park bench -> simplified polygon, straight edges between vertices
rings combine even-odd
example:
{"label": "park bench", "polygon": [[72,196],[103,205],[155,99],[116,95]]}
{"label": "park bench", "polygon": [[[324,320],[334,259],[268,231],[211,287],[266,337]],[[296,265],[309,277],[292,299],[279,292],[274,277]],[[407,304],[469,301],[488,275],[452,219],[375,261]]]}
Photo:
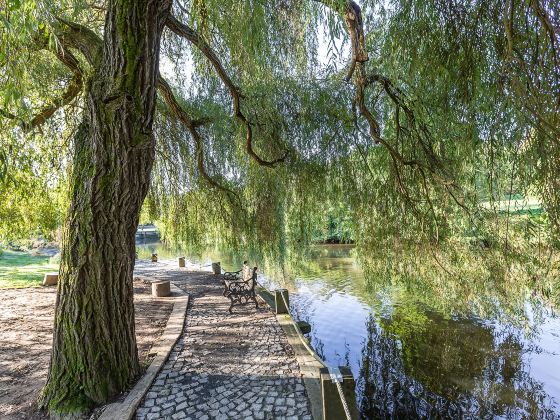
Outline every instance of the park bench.
{"label": "park bench", "polygon": [[228,293],[228,289],[225,282],[238,281],[243,281],[248,280],[251,274],[247,261],[244,261],[243,264],[242,269],[236,271],[228,272],[223,272],[222,277],[224,286],[223,297]]}
{"label": "park bench", "polygon": [[253,301],[258,309],[258,304],[256,297],[255,287],[257,282],[257,267],[255,267],[251,270],[245,263],[243,269],[236,272],[225,272],[223,281],[224,289],[223,295],[230,299],[231,303],[229,308],[229,312],[232,313],[232,308],[236,305],[245,305]]}

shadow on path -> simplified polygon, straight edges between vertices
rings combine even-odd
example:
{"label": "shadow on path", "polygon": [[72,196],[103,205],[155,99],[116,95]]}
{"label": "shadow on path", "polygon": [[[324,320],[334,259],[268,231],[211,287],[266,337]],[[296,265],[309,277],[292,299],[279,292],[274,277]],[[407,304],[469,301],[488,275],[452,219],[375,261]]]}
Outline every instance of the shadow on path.
{"label": "shadow on path", "polygon": [[223,288],[218,277],[207,271],[196,271],[192,266],[185,269],[175,268],[171,262],[154,263],[138,262],[135,274],[160,280],[168,279],[191,296],[183,334],[137,411],[137,419],[233,418],[254,419],[290,418],[297,419],[311,419],[311,411],[299,367],[282,329],[263,301],[257,310],[252,304],[243,307],[235,306],[233,315],[228,312],[229,300],[222,296]]}

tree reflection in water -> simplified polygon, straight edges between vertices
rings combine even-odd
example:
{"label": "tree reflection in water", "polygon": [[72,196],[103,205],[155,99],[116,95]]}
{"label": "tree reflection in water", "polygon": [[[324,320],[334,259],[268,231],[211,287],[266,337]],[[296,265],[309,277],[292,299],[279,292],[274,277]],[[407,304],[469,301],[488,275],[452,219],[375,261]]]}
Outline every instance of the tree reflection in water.
{"label": "tree reflection in water", "polygon": [[367,419],[386,418],[492,418],[498,416],[509,418],[556,418],[553,401],[543,389],[542,384],[531,378],[524,364],[523,355],[526,350],[521,336],[513,330],[497,329],[491,326],[469,320],[445,319],[435,313],[426,312],[417,314],[417,322],[411,322],[410,313],[404,314],[397,312],[390,318],[377,319],[372,315],[367,321],[367,337],[363,346],[357,386],[357,393],[362,417]]}

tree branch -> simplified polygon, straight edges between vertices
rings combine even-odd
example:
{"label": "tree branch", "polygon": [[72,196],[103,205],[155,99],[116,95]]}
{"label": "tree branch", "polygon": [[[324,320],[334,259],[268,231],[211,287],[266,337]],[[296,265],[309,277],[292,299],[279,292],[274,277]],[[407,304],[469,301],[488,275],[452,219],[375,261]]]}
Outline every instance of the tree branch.
{"label": "tree branch", "polygon": [[555,37],[560,35],[560,28],[554,26],[549,15],[545,8],[542,6],[538,0],[531,0],[531,7],[541,22],[541,23],[545,29],[549,34],[549,35],[554,46]]}
{"label": "tree branch", "polygon": [[66,49],[73,48],[81,52],[91,66],[95,65],[101,56],[101,54],[103,43],[101,38],[92,30],[82,25],[59,18],[57,18],[59,23],[54,26],[55,31],[55,35],[58,40]]}
{"label": "tree branch", "polygon": [[80,68],[79,63],[75,56],[65,48],[61,46],[55,53],[58,59],[70,69],[72,70],[74,74],[65,91],[60,97],[56,99],[33,117],[28,123],[23,124],[23,128],[25,131],[29,131],[43,124],[49,118],[60,108],[65,106],[72,102],[80,93],[82,91],[83,85],[82,72]]}
{"label": "tree branch", "polygon": [[57,23],[53,26],[53,30],[56,40],[58,41],[54,47],[49,47],[49,38],[42,33],[37,35],[35,42],[40,49],[46,49],[52,52],[57,57],[59,61],[65,65],[72,71],[73,75],[65,92],[40,111],[29,121],[23,121],[15,115],[5,110],[0,110],[0,115],[10,119],[20,119],[21,121],[21,126],[24,131],[29,131],[44,124],[58,109],[71,103],[79,94],[82,90],[83,86],[82,70],[78,59],[71,53],[70,48],[78,49],[84,56],[90,65],[94,65],[97,61],[101,54],[102,42],[101,38],[94,32],[90,29],[82,25],[59,18],[57,18]]}
{"label": "tree branch", "polygon": [[60,97],[56,98],[48,105],[32,117],[30,121],[25,121],[13,114],[4,110],[0,110],[0,114],[6,118],[14,120],[20,119],[23,131],[28,132],[42,125],[59,109],[69,104],[79,95],[82,90],[83,86],[82,72],[77,59],[72,53],[61,45],[57,50],[53,52],[59,60],[69,68],[73,72],[73,76],[70,80],[66,89]]}
{"label": "tree branch", "polygon": [[349,34],[351,39],[352,53],[352,60],[349,71],[346,77],[346,82],[351,79],[356,67],[356,63],[362,63],[368,61],[369,59],[365,43],[365,39],[363,27],[363,22],[360,7],[353,1],[349,1],[346,6],[344,16]]}
{"label": "tree branch", "polygon": [[369,56],[366,47],[362,16],[360,7],[352,0],[347,1],[339,0],[313,0],[343,15],[351,41],[351,46],[352,58],[345,78],[346,82],[350,81],[356,68],[356,64],[365,62],[369,60]]}
{"label": "tree branch", "polygon": [[506,34],[507,46],[507,58],[510,59],[512,58],[514,41],[513,43],[513,27],[514,9],[513,0],[507,0],[506,7],[504,14],[504,25]]}
{"label": "tree branch", "polygon": [[36,114],[28,123],[24,123],[23,126],[24,131],[29,131],[40,126],[48,120],[58,109],[67,105],[73,101],[79,94],[82,90],[83,84],[81,74],[75,73],[70,81],[68,86],[64,93],[60,97],[56,99],[49,105]]}
{"label": "tree branch", "polygon": [[160,74],[158,80],[158,89],[162,95],[166,103],[172,111],[188,130],[192,137],[195,143],[197,162],[197,166],[200,174],[211,186],[234,196],[237,196],[232,190],[222,185],[211,177],[205,170],[202,139],[196,127],[200,125],[199,121],[192,120],[185,110],[181,106],[177,101],[170,86]]}
{"label": "tree branch", "polygon": [[[313,0],[343,15],[349,35],[351,39],[352,59],[346,78],[347,83],[353,78],[356,90],[353,105],[357,107],[369,126],[369,133],[374,142],[380,144],[389,152],[395,169],[397,182],[400,190],[405,199],[413,204],[407,189],[402,180],[399,165],[412,167],[420,172],[424,183],[426,182],[426,170],[446,189],[457,205],[468,211],[467,207],[456,197],[451,188],[458,188],[454,181],[448,179],[444,172],[443,164],[433,151],[431,144],[425,144],[422,137],[430,136],[429,131],[423,123],[417,121],[413,110],[409,108],[404,99],[405,95],[387,78],[377,73],[366,77],[365,62],[369,60],[365,40],[362,17],[360,8],[353,0]],[[407,159],[380,134],[380,125],[365,103],[365,93],[367,86],[374,82],[379,84],[395,106],[397,135],[400,136],[401,132],[415,133],[420,144],[429,162],[427,164],[417,159]],[[398,111],[403,110],[410,126],[410,131],[400,125]],[[428,201],[431,204],[428,190],[425,186],[424,190]]]}
{"label": "tree branch", "polygon": [[166,25],[172,32],[188,40],[202,52],[212,64],[221,80],[227,88],[232,98],[234,115],[246,129],[246,149],[248,154],[260,165],[272,168],[286,159],[288,151],[281,157],[271,161],[263,160],[254,150],[252,144],[253,139],[252,128],[250,123],[241,111],[240,102],[242,95],[238,87],[236,87],[227,73],[216,54],[211,47],[195,30],[184,24],[171,15],[169,15]]}

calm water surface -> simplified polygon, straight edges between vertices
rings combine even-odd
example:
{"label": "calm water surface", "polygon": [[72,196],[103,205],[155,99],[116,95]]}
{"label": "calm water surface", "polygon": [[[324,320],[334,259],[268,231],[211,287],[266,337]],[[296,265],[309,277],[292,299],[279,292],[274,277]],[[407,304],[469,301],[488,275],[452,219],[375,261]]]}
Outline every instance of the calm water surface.
{"label": "calm water surface", "polygon": [[[310,342],[326,363],[332,366],[350,365],[357,381],[358,402],[363,418],[541,418],[560,419],[560,319],[553,310],[527,303],[518,320],[509,322],[501,317],[472,313],[466,316],[440,310],[441,305],[429,305],[425,296],[418,296],[405,285],[384,285],[373,290],[367,286],[364,274],[352,255],[352,248],[343,246],[317,246],[310,261],[311,268],[288,274],[284,268],[281,276],[264,273],[259,280],[270,288],[283,287],[290,289],[291,311],[295,318],[308,321],[312,327]],[[235,269],[241,264],[222,253],[204,252],[191,259],[204,265],[219,260],[225,270]]]}

